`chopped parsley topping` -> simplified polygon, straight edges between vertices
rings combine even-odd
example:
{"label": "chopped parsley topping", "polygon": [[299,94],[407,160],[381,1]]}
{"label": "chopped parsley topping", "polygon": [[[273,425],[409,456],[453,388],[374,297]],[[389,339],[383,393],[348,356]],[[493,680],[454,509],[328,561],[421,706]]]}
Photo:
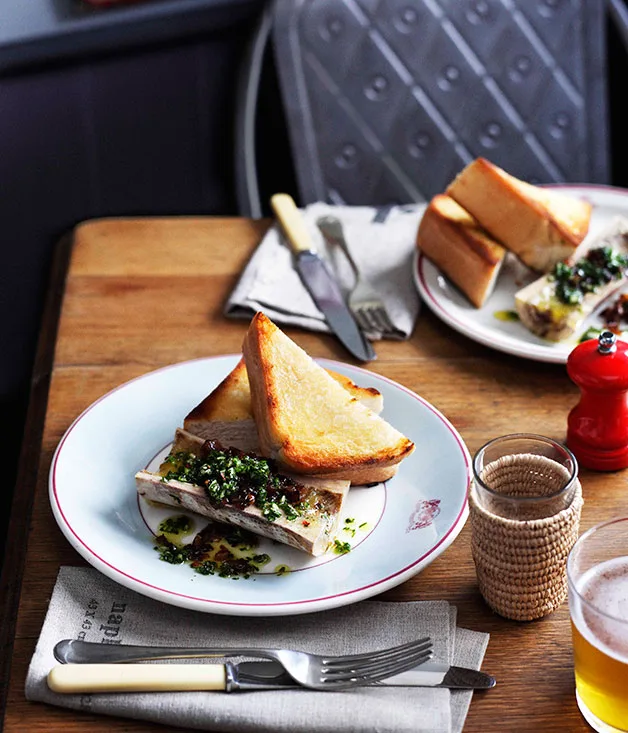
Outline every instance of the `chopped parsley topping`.
{"label": "chopped parsley topping", "polygon": [[589,251],[587,255],[572,266],[563,261],[556,264],[550,276],[556,283],[555,290],[557,299],[561,302],[568,305],[579,305],[586,294],[597,292],[600,287],[614,280],[621,279],[628,268],[628,255],[621,254],[609,246],[602,246]]}
{"label": "chopped parsley topping", "polygon": [[155,549],[159,551],[160,559],[171,564],[184,564],[188,559],[189,554],[187,546],[180,547],[168,541],[164,535],[159,535],[156,540],[157,546]]}
{"label": "chopped parsley topping", "polygon": [[166,534],[175,534],[175,535],[188,533],[192,527],[192,523],[189,517],[183,515],[174,517],[170,517],[162,521],[159,526],[159,531]]}
{"label": "chopped parsley topping", "polygon": [[211,504],[216,507],[228,505],[241,509],[251,505],[256,506],[270,523],[283,516],[290,520],[296,519],[305,509],[305,487],[291,479],[276,472],[272,461],[253,455],[246,454],[233,448],[222,449],[216,441],[206,441],[200,455],[183,451],[172,453],[165,459],[166,469],[162,481],[176,480],[203,487]]}
{"label": "chopped parsley topping", "polygon": [[337,539],[334,540],[333,551],[337,554],[345,554],[351,551],[351,547],[349,542],[342,542]]}

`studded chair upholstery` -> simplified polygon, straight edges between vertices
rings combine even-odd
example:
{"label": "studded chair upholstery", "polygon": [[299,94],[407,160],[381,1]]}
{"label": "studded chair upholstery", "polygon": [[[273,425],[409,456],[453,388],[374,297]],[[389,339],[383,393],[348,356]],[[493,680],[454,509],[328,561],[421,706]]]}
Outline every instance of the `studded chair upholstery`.
{"label": "studded chair upholstery", "polygon": [[623,0],[450,0],[274,0],[261,21],[249,59],[240,99],[238,161],[235,172],[241,213],[258,216],[264,207],[257,189],[255,120],[260,64],[265,44],[272,46],[301,204],[322,200],[337,203],[381,205],[426,200],[438,192],[473,158],[483,156],[530,183],[571,182],[610,183],[608,84],[606,33],[609,21],[615,24],[628,47],[628,14]]}

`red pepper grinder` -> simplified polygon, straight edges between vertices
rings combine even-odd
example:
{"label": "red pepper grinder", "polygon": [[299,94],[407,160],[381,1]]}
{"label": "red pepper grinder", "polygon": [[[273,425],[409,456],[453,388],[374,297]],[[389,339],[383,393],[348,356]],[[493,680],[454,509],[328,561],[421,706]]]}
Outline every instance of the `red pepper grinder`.
{"label": "red pepper grinder", "polygon": [[598,340],[592,339],[579,344],[569,355],[567,362],[568,375],[581,391],[580,402],[569,412],[566,442],[581,466],[600,471],[611,471],[628,467],[628,343],[621,341],[610,331],[602,331]]}

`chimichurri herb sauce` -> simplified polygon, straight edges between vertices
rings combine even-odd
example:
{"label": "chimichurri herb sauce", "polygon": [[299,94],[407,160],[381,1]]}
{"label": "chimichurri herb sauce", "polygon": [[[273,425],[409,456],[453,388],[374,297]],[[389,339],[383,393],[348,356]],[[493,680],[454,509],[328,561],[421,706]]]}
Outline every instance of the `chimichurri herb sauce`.
{"label": "chimichurri herb sauce", "polygon": [[206,441],[199,456],[189,452],[177,452],[168,456],[165,460],[168,470],[162,469],[162,481],[173,479],[203,487],[212,505],[217,507],[227,505],[242,509],[252,505],[256,506],[267,520],[272,522],[283,515],[288,519],[295,519],[305,511],[307,489],[290,478],[277,473],[272,461],[231,448],[224,448],[216,441]]}
{"label": "chimichurri herb sauce", "polygon": [[[241,577],[248,578],[271,560],[269,554],[256,552],[259,541],[258,536],[241,528],[217,522],[210,522],[205,528],[196,534],[192,542],[186,545],[172,541],[171,532],[169,537],[160,533],[156,538],[156,550],[161,560],[173,564],[188,564],[200,575],[215,575],[237,579]],[[162,532],[180,523],[185,517],[176,517],[163,521],[159,528]]]}
{"label": "chimichurri herb sauce", "polygon": [[345,554],[351,551],[351,546],[349,542],[343,542],[338,539],[334,539],[333,548],[334,553],[339,554]]}
{"label": "chimichurri herb sauce", "polygon": [[189,517],[180,514],[179,516],[169,517],[161,522],[159,526],[159,531],[162,533],[172,535],[180,535],[189,533],[192,528],[192,523]]}
{"label": "chimichurri herb sauce", "polygon": [[557,299],[567,305],[579,305],[586,294],[595,292],[602,286],[614,280],[620,279],[628,268],[628,256],[620,253],[608,245],[590,250],[587,255],[571,266],[564,262],[557,263],[552,272],[550,278],[556,282],[555,291]]}

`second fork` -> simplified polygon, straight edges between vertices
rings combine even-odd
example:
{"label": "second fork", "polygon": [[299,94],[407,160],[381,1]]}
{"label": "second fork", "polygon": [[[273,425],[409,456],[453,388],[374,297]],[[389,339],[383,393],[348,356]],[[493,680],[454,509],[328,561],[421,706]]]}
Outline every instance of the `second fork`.
{"label": "second fork", "polygon": [[403,333],[394,326],[381,297],[361,272],[352,254],[344,234],[342,223],[336,216],[326,215],[318,218],[317,225],[327,241],[341,248],[353,270],[355,278],[355,284],[348,298],[348,304],[357,322],[365,333],[378,334],[392,338],[404,338]]}

